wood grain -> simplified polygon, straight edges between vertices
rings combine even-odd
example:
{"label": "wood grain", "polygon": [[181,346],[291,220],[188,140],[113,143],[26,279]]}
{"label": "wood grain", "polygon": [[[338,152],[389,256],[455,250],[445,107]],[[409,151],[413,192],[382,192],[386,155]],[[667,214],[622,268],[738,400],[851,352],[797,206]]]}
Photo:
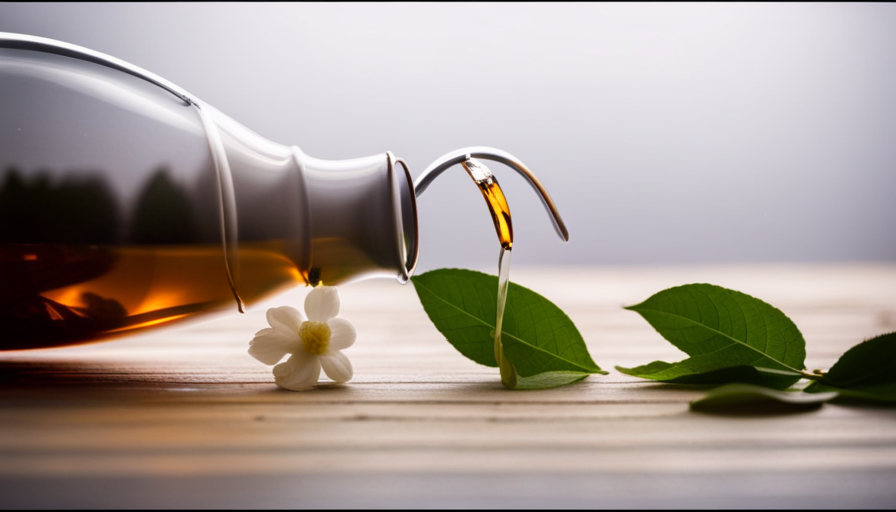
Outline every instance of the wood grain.
{"label": "wood grain", "polygon": [[555,301],[578,325],[596,362],[611,373],[555,390],[513,392],[502,389],[496,369],[481,367],[460,356],[429,323],[412,288],[383,280],[343,286],[341,315],[355,324],[360,338],[347,352],[355,367],[355,378],[345,386],[325,382],[309,392],[287,392],[274,387],[270,370],[245,353],[254,332],[266,326],[264,311],[275,304],[301,305],[306,289],[297,289],[238,314],[121,340],[62,349],[0,353],[0,507],[55,507],[519,507],[896,507],[896,408],[827,404],[816,410],[800,412],[761,409],[726,415],[690,412],[688,402],[702,396],[706,388],[659,385],[618,374],[612,366],[633,366],[658,359],[677,360],[684,357],[636,314],[620,309],[664,288],[690,282],[708,282],[744,291],[777,306],[795,321],[807,339],[808,368],[828,368],[847,348],[870,336],[896,330],[896,264],[634,268],[514,268],[512,279]]}

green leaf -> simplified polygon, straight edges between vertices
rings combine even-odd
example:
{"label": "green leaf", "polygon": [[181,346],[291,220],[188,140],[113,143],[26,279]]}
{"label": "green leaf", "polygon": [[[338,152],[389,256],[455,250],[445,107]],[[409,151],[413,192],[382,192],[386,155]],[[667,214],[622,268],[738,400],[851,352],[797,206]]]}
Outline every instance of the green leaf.
{"label": "green leaf", "polygon": [[712,358],[708,362],[706,356],[696,356],[676,363],[657,361],[634,368],[625,368],[617,366],[616,369],[622,373],[633,376],[670,383],[685,384],[717,385],[735,382],[753,384],[778,389],[784,389],[791,385],[800,378],[800,374],[791,372],[743,365],[723,368],[717,368]]}
{"label": "green leaf", "polygon": [[514,389],[524,390],[545,389],[559,387],[581,381],[588,377],[590,373],[556,371],[542,373],[529,377],[522,377],[518,378]]}
{"label": "green leaf", "polygon": [[[783,389],[799,380],[805,359],[805,342],[795,324],[779,310],[760,300],[743,293],[709,284],[690,284],[661,291],[640,304],[625,308],[637,312],[655,328],[662,336],[691,357],[676,363],[655,362],[635,368],[616,367],[621,373],[666,382],[712,383],[747,382]],[[741,367],[753,367],[754,372]]]}
{"label": "green leaf", "polygon": [[820,380],[809,385],[805,391],[811,393],[838,391],[842,397],[863,400],[896,403],[896,332],[878,336],[863,342],[849,349]]}
{"label": "green leaf", "polygon": [[812,394],[800,391],[779,391],[760,386],[748,384],[729,384],[709,391],[706,396],[698,400],[691,402],[690,407],[695,410],[716,410],[740,407],[748,405],[752,406],[770,404],[786,404],[784,408],[801,409],[816,408],[826,401],[836,398],[838,394],[834,392]]}
{"label": "green leaf", "polygon": [[[537,376],[546,372],[573,372],[579,374],[604,373],[592,359],[583,339],[573,323],[561,309],[537,293],[510,282],[502,330],[502,341],[505,355],[516,369],[521,378]],[[415,276],[412,280],[425,311],[436,327],[457,350],[477,363],[493,367],[497,366],[494,353],[494,336],[498,280],[496,276],[463,269],[439,269]],[[542,380],[555,382],[559,376],[545,376]],[[576,378],[566,383],[582,379]]]}

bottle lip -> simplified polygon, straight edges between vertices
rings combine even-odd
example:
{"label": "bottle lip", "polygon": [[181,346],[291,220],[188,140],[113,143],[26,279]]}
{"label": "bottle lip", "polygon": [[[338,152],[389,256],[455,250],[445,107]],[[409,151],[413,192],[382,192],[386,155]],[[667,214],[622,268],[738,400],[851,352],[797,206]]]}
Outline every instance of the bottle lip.
{"label": "bottle lip", "polygon": [[[393,212],[397,237],[397,254],[400,262],[399,273],[396,279],[402,284],[407,283],[415,271],[418,259],[419,245],[419,235],[416,200],[413,183],[408,166],[403,159],[396,157],[391,151],[387,151],[388,172],[391,184]],[[403,173],[397,169],[397,163],[401,166]],[[409,208],[402,207],[405,200]],[[406,224],[410,220],[410,227]]]}

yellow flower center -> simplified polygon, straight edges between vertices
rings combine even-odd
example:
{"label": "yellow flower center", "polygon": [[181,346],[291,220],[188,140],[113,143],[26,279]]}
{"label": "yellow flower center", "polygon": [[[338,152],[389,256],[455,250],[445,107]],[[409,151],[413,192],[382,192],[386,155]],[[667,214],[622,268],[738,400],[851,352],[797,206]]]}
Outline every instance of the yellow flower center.
{"label": "yellow flower center", "polygon": [[312,355],[324,355],[328,349],[331,336],[331,329],[325,322],[305,321],[299,326],[299,335],[302,341],[303,347],[306,352]]}

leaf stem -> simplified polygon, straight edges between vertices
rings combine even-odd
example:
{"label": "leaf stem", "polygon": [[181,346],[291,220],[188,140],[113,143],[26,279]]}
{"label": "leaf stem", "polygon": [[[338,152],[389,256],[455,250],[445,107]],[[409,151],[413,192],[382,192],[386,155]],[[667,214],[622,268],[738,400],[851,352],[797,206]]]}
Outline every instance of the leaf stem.
{"label": "leaf stem", "polygon": [[804,370],[800,371],[801,376],[804,378],[815,381],[820,380],[825,376],[825,372],[817,369],[810,372]]}
{"label": "leaf stem", "polygon": [[499,337],[496,337],[495,344],[495,356],[499,366],[502,384],[509,389],[515,389],[517,386],[518,375],[515,369],[504,353],[502,344]]}

